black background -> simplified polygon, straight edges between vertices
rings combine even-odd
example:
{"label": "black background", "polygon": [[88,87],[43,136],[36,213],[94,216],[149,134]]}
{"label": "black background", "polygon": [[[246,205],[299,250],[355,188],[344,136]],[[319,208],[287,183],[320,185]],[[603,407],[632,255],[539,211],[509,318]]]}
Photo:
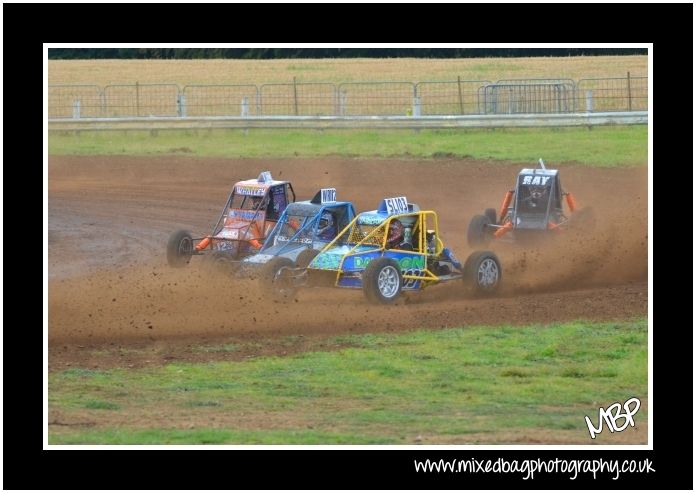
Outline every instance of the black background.
{"label": "black background", "polygon": [[[580,488],[623,489],[692,489],[693,329],[681,320],[691,297],[688,288],[677,288],[680,279],[688,283],[688,234],[692,229],[688,176],[692,170],[692,5],[606,4],[469,5],[441,4],[248,5],[122,4],[22,5],[4,3],[4,133],[4,170],[5,270],[4,379],[3,404],[4,488],[16,489],[515,489]],[[655,193],[654,312],[654,393],[649,397],[654,427],[654,451],[452,450],[219,450],[43,450],[41,319],[26,305],[35,299],[25,290],[31,279],[38,279],[38,258],[30,254],[35,220],[28,231],[26,218],[40,215],[39,202],[12,183],[38,183],[41,177],[39,149],[42,42],[84,42],[209,42],[228,43],[363,42],[398,42],[408,43],[631,42],[653,43]],[[608,473],[594,480],[586,473],[571,481],[568,474],[537,474],[534,480],[523,481],[521,475],[416,473],[413,460],[464,459],[519,459],[652,459],[655,474],[624,474],[615,482]],[[673,176],[662,181],[663,172]]]}

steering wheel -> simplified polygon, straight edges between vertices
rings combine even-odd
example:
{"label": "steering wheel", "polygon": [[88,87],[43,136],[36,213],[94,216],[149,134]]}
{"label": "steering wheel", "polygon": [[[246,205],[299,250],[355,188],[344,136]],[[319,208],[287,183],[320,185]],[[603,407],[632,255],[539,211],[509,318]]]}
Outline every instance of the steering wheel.
{"label": "steering wheel", "polygon": [[402,250],[413,251],[414,249],[412,243],[408,242],[402,242],[402,243],[398,245],[398,248]]}

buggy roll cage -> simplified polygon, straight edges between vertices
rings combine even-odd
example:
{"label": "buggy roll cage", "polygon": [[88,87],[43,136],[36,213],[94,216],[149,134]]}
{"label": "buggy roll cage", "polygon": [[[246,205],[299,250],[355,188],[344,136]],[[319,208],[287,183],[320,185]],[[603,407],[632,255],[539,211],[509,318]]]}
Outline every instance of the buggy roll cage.
{"label": "buggy roll cage", "polygon": [[[223,228],[225,219],[235,193],[235,188],[233,187],[214,227],[211,235],[204,237],[191,239],[195,242],[210,237],[214,238]],[[266,200],[262,200],[254,210],[254,215],[253,215],[240,238],[236,239],[225,238],[225,241],[230,242],[248,241],[244,238],[246,238],[250,229],[257,219],[262,206]],[[292,200],[287,203],[292,203],[296,201],[296,195],[290,182],[286,182],[287,185],[292,195]],[[271,187],[269,187],[263,197],[265,199],[270,192]],[[194,248],[194,253],[200,250]]]}

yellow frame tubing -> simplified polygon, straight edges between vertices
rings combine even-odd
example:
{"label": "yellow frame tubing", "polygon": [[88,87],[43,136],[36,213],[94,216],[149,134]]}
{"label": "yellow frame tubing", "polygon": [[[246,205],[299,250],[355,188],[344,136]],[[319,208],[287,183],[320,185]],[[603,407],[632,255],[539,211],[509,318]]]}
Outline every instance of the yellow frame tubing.
{"label": "yellow frame tubing", "polygon": [[[423,246],[427,244],[426,216],[431,215],[433,219],[434,229],[436,237],[436,249],[435,253],[430,255],[438,256],[442,253],[444,246],[439,234],[439,226],[437,214],[432,210],[415,212],[418,216],[418,224],[420,240],[419,242],[420,250],[418,253],[428,255],[427,250],[423,251]],[[375,233],[383,226],[388,230],[388,225],[392,220],[415,215],[413,212],[390,216],[377,226],[366,236],[358,242],[344,255],[336,272],[335,286],[337,287],[340,277],[344,272],[342,268],[345,258],[356,250],[358,246],[362,245],[368,240],[374,237]],[[402,279],[419,280],[425,283],[435,283],[440,279],[426,268],[423,276],[403,275]],[[342,230],[338,234],[322,251],[326,251],[333,247],[334,243],[353,227],[362,214],[359,214]],[[370,253],[377,250],[384,251],[387,237],[386,234],[382,240],[381,245],[363,253]],[[414,253],[404,250],[402,250],[406,253]],[[421,285],[421,290],[426,286]],[[402,251],[397,249],[393,251]]]}

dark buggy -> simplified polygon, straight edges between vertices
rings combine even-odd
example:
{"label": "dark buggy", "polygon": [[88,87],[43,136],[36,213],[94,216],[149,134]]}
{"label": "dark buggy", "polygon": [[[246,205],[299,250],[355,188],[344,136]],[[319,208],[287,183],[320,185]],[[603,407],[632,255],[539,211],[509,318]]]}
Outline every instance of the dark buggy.
{"label": "dark buggy", "polygon": [[[467,238],[470,246],[479,247],[487,245],[491,239],[509,238],[513,240],[524,240],[534,238],[547,232],[558,233],[572,224],[592,225],[594,220],[591,208],[578,209],[573,194],[562,189],[558,170],[546,168],[544,161],[539,159],[540,167],[535,169],[522,169],[518,176],[515,189],[507,192],[504,198],[499,212],[492,208],[486,209],[483,215],[475,215],[469,223]],[[567,206],[567,213],[564,209],[564,199]]]}

